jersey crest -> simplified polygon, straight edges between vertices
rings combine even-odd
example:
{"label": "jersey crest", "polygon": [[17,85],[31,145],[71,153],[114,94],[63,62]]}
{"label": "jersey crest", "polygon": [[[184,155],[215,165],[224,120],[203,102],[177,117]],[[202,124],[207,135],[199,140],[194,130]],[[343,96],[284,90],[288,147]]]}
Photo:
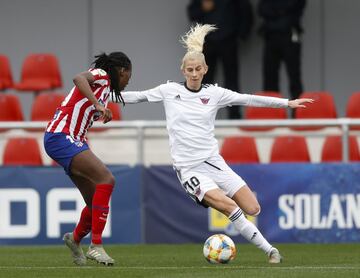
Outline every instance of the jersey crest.
{"label": "jersey crest", "polygon": [[200,98],[201,101],[204,105],[208,104],[208,103],[210,99],[211,98]]}

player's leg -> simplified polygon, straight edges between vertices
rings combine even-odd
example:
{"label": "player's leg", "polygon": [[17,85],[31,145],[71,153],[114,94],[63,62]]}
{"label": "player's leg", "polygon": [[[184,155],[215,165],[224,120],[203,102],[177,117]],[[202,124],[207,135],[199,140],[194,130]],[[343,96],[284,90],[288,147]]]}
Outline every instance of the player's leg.
{"label": "player's leg", "polygon": [[[91,207],[91,220],[92,242],[87,255],[91,252],[91,258],[99,262],[106,264],[113,264],[114,260],[107,255],[102,246],[102,240],[101,236],[105,226],[109,209],[109,201],[115,184],[115,180],[112,174],[106,167],[91,151],[86,143],[75,139],[68,135],[63,133],[50,133],[46,132],[44,136],[44,146],[47,154],[62,166],[68,175],[73,177],[73,181],[78,187],[83,196],[88,207]],[[85,209],[83,212],[84,221],[90,219],[89,210]],[[68,236],[63,239],[71,240],[74,239]]]}
{"label": "player's leg", "polygon": [[73,258],[73,262],[78,265],[86,265],[86,258],[80,245],[81,240],[91,231],[92,223],[92,216],[91,207],[92,197],[94,193],[95,189],[95,185],[89,180],[80,176],[70,175],[70,177],[74,183],[80,191],[85,201],[86,205],[83,209],[81,213],[80,219],[75,228],[73,232],[65,233],[63,239],[66,245],[70,250]]}
{"label": "player's leg", "polygon": [[221,189],[217,188],[218,189],[213,189],[206,192],[203,198],[202,202],[203,202],[210,207],[215,209],[220,212],[229,217],[234,210],[238,208],[236,204],[231,198],[227,197]]}
{"label": "player's leg", "polygon": [[204,76],[203,83],[207,83],[211,84],[214,83],[218,60],[218,45],[215,43],[217,42],[209,41],[204,45],[204,49],[203,52],[206,58],[206,62],[208,66],[208,70],[206,75]]}
{"label": "player's leg", "polygon": [[91,200],[91,206],[92,226],[91,224],[92,237],[91,244],[87,253],[87,257],[105,265],[112,265],[115,261],[107,255],[102,246],[102,233],[105,227],[109,210],[109,203],[115,182],[114,177],[104,164],[89,150],[76,154],[71,163],[71,172],[73,176],[79,177],[88,180],[92,183],[91,189],[83,185],[79,189],[83,194],[84,198],[89,207]]}
{"label": "player's leg", "polygon": [[235,202],[235,201],[225,195],[223,191],[219,189],[215,189],[207,192],[204,196],[204,202],[211,207],[221,212],[227,216],[234,225],[235,227],[243,237],[263,251],[269,256],[273,248],[266,240],[262,235],[255,225],[247,219],[242,211]]}
{"label": "player's leg", "polygon": [[302,81],[301,74],[301,43],[299,42],[286,41],[283,46],[284,58],[287,73],[289,80],[289,90],[291,99],[297,99],[303,91]]}
{"label": "player's leg", "polygon": [[[234,224],[237,229],[243,231],[243,233],[247,235],[247,239],[261,249],[269,256],[269,263],[281,263],[282,258],[278,250],[271,245],[260,232],[257,227],[244,216],[243,211],[249,215],[254,216],[258,215],[260,212],[260,206],[255,196],[248,186],[244,185],[231,197],[238,206],[238,210],[233,211],[229,218]],[[251,236],[249,240],[248,237]]]}
{"label": "player's leg", "polygon": [[269,256],[269,263],[280,263],[282,259],[280,254],[278,250],[270,245],[255,225],[247,219],[241,209],[237,205],[235,201],[225,195],[222,190],[218,189],[214,189],[216,190],[211,190],[206,193],[203,200],[206,204],[215,209],[216,209],[226,215],[234,225],[235,227],[243,237],[263,251]]}
{"label": "player's leg", "polygon": [[92,200],[95,192],[96,186],[92,181],[83,177],[74,175],[70,175],[70,177],[81,193],[85,201],[86,205],[83,209],[78,223],[73,232],[74,241],[78,243],[91,231],[92,225]]}
{"label": "player's leg", "polygon": [[254,194],[247,185],[243,185],[238,189],[232,197],[232,198],[241,209],[248,215],[255,216],[259,214],[261,209],[256,197]]}
{"label": "player's leg", "polygon": [[[233,37],[222,40],[219,52],[220,50],[221,61],[223,66],[224,74],[225,87],[236,92],[239,92],[239,78],[240,74],[239,73],[240,69],[239,65],[238,44],[238,39]],[[229,119],[241,119],[241,107],[236,105],[227,107]]]}
{"label": "player's leg", "polygon": [[280,53],[278,43],[276,39],[264,39],[262,66],[263,86],[263,90],[270,91],[279,91],[280,88],[279,83],[279,75],[281,60],[281,53]]}
{"label": "player's leg", "polygon": [[204,200],[217,210],[222,203],[227,204],[231,201],[225,199],[228,198],[233,202],[233,206],[227,206],[228,210],[223,212],[233,223],[235,228],[239,231],[242,236],[269,255],[274,249],[263,236],[255,225],[246,218],[242,210],[251,215],[257,215],[260,211],[260,207],[255,196],[246,184],[244,180],[233,171],[226,163],[221,156],[215,156],[207,160],[205,170],[208,171],[208,176],[218,184],[222,192],[210,191],[205,194]]}

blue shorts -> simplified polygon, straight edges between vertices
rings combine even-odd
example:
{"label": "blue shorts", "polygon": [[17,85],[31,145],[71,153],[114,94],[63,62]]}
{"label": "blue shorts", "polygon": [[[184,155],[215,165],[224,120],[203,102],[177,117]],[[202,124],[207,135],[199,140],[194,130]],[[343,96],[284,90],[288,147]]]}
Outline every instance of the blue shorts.
{"label": "blue shorts", "polygon": [[46,153],[54,160],[62,166],[67,174],[70,175],[71,173],[70,168],[73,157],[79,153],[89,149],[88,144],[84,141],[76,140],[69,135],[62,133],[55,133],[45,132],[44,139],[44,145]]}

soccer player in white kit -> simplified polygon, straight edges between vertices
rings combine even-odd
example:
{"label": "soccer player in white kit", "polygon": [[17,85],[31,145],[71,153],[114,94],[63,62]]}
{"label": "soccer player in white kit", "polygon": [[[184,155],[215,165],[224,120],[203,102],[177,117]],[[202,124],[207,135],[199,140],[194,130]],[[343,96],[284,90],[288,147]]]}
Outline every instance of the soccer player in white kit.
{"label": "soccer player in white kit", "polygon": [[214,125],[216,114],[219,108],[231,105],[238,105],[281,108],[287,107],[294,108],[305,107],[304,103],[312,103],[313,99],[298,99],[290,101],[286,99],[242,94],[214,85],[201,84],[208,68],[202,51],[205,35],[216,29],[213,25],[202,25],[198,24],[182,37],[182,41],[187,48],[187,52],[183,58],[181,68],[186,81],[184,83],[168,82],[150,90],[122,93],[125,103],[152,102],[163,102],[165,109],[171,152],[174,168],[183,187],[193,200],[200,204],[214,208],[227,216],[233,223],[242,236],[262,250],[268,255],[270,263],[280,263],[282,258],[278,250],[269,244],[254,224],[245,218],[244,213],[255,216],[260,213],[260,206],[255,196],[244,180],[229,167],[219,153],[218,143],[214,135]]}

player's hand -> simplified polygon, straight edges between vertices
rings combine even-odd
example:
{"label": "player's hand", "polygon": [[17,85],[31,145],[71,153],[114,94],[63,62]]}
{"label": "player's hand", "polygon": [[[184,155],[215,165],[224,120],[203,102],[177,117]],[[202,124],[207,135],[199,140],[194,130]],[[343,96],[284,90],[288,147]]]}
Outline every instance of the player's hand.
{"label": "player's hand", "polygon": [[100,118],[102,119],[104,124],[112,120],[112,111],[110,109],[106,108],[100,104],[96,104],[95,107],[96,111],[100,112],[101,114]]}
{"label": "player's hand", "polygon": [[291,108],[306,108],[306,105],[305,104],[309,103],[313,103],[314,101],[313,99],[305,98],[300,98],[302,99],[297,99],[288,101],[288,106]]}
{"label": "player's hand", "polygon": [[106,108],[105,111],[105,112],[102,118],[103,120],[103,122],[104,124],[112,120],[112,111],[110,109]]}

